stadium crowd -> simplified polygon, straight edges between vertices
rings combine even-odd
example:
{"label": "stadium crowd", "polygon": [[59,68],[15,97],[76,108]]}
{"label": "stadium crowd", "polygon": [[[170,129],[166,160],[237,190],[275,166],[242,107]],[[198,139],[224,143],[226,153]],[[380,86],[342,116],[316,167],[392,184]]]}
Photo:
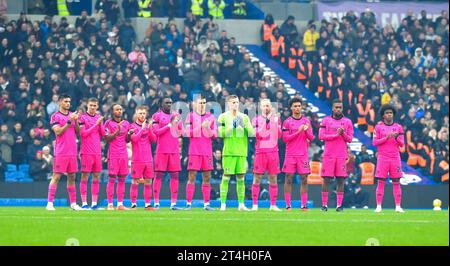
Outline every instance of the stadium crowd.
{"label": "stadium crowd", "polygon": [[[113,26],[118,21],[122,13],[124,18],[143,17],[167,17],[171,18],[184,16],[183,9],[191,9],[195,16],[204,17],[209,15],[217,19],[231,18],[236,19],[245,19],[248,15],[248,5],[247,0],[235,0],[231,1],[217,0],[192,0],[188,1],[174,0],[125,0],[121,1],[113,0],[96,0],[94,6],[94,13],[104,13]],[[29,14],[39,14],[67,16],[73,12],[73,8],[74,3],[70,1],[52,0],[30,0],[27,4]]]}
{"label": "stadium crowd", "polygon": [[[112,26],[105,13],[101,13],[98,20],[83,12],[72,26],[64,16],[59,23],[48,15],[41,21],[30,21],[23,12],[18,20],[7,21],[3,17],[0,22],[0,83],[1,93],[0,107],[2,175],[7,164],[28,164],[38,166],[34,167],[32,177],[36,180],[47,180],[52,161],[48,158],[53,152],[54,135],[49,126],[50,116],[58,110],[58,95],[69,94],[72,98],[73,110],[85,111],[87,98],[98,97],[102,113],[109,115],[111,103],[119,103],[125,107],[125,119],[131,120],[137,106],[146,105],[150,107],[150,114],[156,113],[161,96],[169,95],[175,101],[190,101],[194,93],[203,92],[209,102],[218,101],[225,111],[225,97],[236,92],[241,98],[241,102],[248,105],[260,98],[269,98],[274,101],[278,100],[287,111],[289,96],[280,82],[263,76],[259,64],[251,62],[249,54],[237,47],[236,40],[218,27],[211,17],[201,20],[193,16],[192,12],[188,12],[183,29],[179,29],[171,19],[166,25],[162,23],[150,23],[143,43],[136,43],[136,34],[128,18]],[[221,161],[221,144],[219,139],[214,146],[215,168],[213,178],[218,182],[222,176]],[[183,165],[186,169],[188,142],[185,138],[182,143]],[[106,147],[104,153],[104,165],[106,170]],[[181,178],[185,180],[187,171],[183,171]]]}
{"label": "stadium crowd", "polygon": [[[34,180],[47,180],[51,171],[54,135],[49,128],[49,117],[58,110],[58,95],[65,93],[72,97],[72,106],[80,111],[85,110],[87,98],[98,97],[102,113],[109,114],[112,103],[118,103],[125,107],[125,119],[132,120],[135,108],[140,105],[150,106],[150,115],[157,111],[159,99],[166,94],[175,101],[189,102],[195,92],[203,92],[209,101],[218,101],[224,109],[226,95],[237,94],[242,104],[247,106],[267,98],[277,103],[283,120],[290,115],[288,104],[289,96],[279,79],[265,76],[258,63],[252,62],[245,48],[238,48],[235,38],[227,36],[227,31],[219,29],[213,18],[199,19],[191,12],[187,13],[183,29],[179,29],[171,18],[167,24],[150,22],[143,43],[136,43],[136,33],[128,18],[115,20],[105,12],[99,12],[100,18],[90,17],[83,11],[74,24],[69,24],[64,17],[58,22],[48,15],[41,21],[30,21],[23,12],[17,21],[0,18],[0,148],[2,175],[7,164],[30,163]],[[396,31],[389,27],[379,30],[372,19],[357,18],[352,12],[341,21],[323,22],[316,33],[312,21],[307,33],[302,36],[295,27],[293,17],[289,17],[282,26],[267,37],[266,29],[262,26],[262,36],[269,53],[275,51],[271,40],[285,36],[278,48],[279,54],[272,56],[284,62],[294,75],[305,77],[304,81],[324,100],[344,97],[347,115],[368,133],[378,119],[376,110],[382,103],[393,102],[398,109],[398,116],[412,135],[404,155],[413,166],[421,167],[430,174],[430,157],[434,155],[435,168],[432,173],[438,181],[446,170],[440,161],[448,161],[448,85],[448,23],[445,14],[434,22],[408,20]],[[359,184],[359,164],[366,161],[375,162],[375,157],[364,151],[349,157],[348,168],[351,175],[347,192],[356,195],[361,191]],[[218,183],[222,176],[221,159],[221,139],[214,142],[214,160],[213,183]],[[188,140],[181,140],[183,170],[180,179],[186,180]],[[322,153],[320,140],[315,140],[310,146],[310,157],[319,162]],[[306,115],[311,119],[314,132],[317,136],[319,125],[318,116],[307,111]],[[251,139],[248,162],[251,166],[255,141]],[[284,154],[285,144],[280,140],[280,154]],[[426,32],[421,34],[417,27],[426,27]],[[107,164],[105,146],[104,151],[104,170]],[[411,154],[417,155],[416,164],[411,160]],[[361,104],[365,119],[356,114],[361,113]],[[367,197],[362,195],[359,200],[364,202]],[[300,56],[294,57],[295,48]],[[280,175],[279,183],[285,182]],[[423,55],[417,50],[420,45]],[[314,44],[308,43],[310,37]]]}
{"label": "stadium crowd", "polygon": [[[407,144],[402,153],[402,158],[411,166],[420,170],[423,174],[433,176],[435,180],[448,182],[449,90],[448,40],[449,36],[448,13],[444,10],[436,20],[429,19],[425,9],[418,18],[410,11],[396,30],[390,25],[380,27],[376,22],[376,17],[369,8],[360,14],[350,11],[341,19],[309,21],[306,31],[302,35],[294,24],[295,18],[290,15],[280,27],[275,23],[271,15],[267,15],[261,30],[261,38],[264,43],[263,47],[272,58],[278,61],[320,98],[329,102],[336,98],[343,100],[346,115],[354,121],[357,127],[371,137],[376,123],[380,120],[378,109],[382,104],[391,103],[397,108],[397,119],[405,128]],[[370,159],[365,156],[363,161]]]}

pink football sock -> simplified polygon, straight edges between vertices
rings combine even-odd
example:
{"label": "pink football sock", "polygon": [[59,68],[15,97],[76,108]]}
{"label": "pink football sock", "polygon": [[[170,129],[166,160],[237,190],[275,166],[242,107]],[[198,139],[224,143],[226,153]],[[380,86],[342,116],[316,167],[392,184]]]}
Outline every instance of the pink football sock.
{"label": "pink football sock", "polygon": [[136,204],[136,202],[138,195],[138,184],[131,184],[130,189],[130,196],[131,202],[132,204]]}
{"label": "pink football sock", "polygon": [[118,183],[116,189],[117,197],[117,201],[123,203],[125,192],[125,178],[118,178]]}
{"label": "pink football sock", "polygon": [[210,202],[211,186],[210,184],[203,184],[202,187],[202,191],[204,202],[204,204],[209,204]]}
{"label": "pink football sock", "polygon": [[108,204],[111,205],[113,204],[114,192],[115,180],[117,179],[110,177],[109,177],[106,190],[107,194],[107,196]]}
{"label": "pink football sock", "polygon": [[258,205],[258,200],[260,192],[260,184],[253,184],[252,187],[252,197],[253,205]]}
{"label": "pink football sock", "polygon": [[377,184],[376,193],[376,202],[377,206],[381,206],[382,205],[383,197],[384,197],[385,185],[386,181],[384,180],[378,180]]}
{"label": "pink football sock", "polygon": [[276,202],[278,194],[278,185],[276,184],[272,185],[269,185],[269,189],[270,203],[273,206],[277,205],[276,204]]}
{"label": "pink football sock", "polygon": [[80,183],[80,192],[81,198],[83,203],[87,202],[87,193],[88,181],[87,179],[85,180],[82,179]]}
{"label": "pink football sock", "polygon": [[328,202],[328,192],[322,192],[322,206],[327,206]]}
{"label": "pink football sock", "polygon": [[186,200],[188,204],[191,204],[192,202],[195,191],[195,184],[193,184],[187,183],[186,188]]}
{"label": "pink football sock", "polygon": [[402,192],[401,187],[399,182],[395,182],[397,183],[393,183],[393,191],[396,208],[398,206],[401,206]]}
{"label": "pink football sock", "polygon": [[99,180],[92,180],[91,189],[92,198],[92,202],[98,203],[96,202],[98,202],[99,186]]}
{"label": "pink football sock", "polygon": [[178,172],[173,172],[171,173],[170,174],[170,182],[171,200],[171,204],[175,204],[177,202],[178,194],[179,181],[178,176]]}
{"label": "pink football sock", "polygon": [[55,184],[50,183],[48,189],[48,202],[53,203],[54,199],[57,189],[57,185]]}
{"label": "pink football sock", "polygon": [[159,197],[161,189],[162,184],[162,180],[164,176],[164,173],[160,172],[157,172],[154,181],[153,186],[153,190],[154,202],[155,204],[159,204]]}
{"label": "pink football sock", "polygon": [[68,183],[67,187],[67,191],[68,191],[70,206],[71,205],[76,203],[76,186],[74,185],[69,185]]}
{"label": "pink football sock", "polygon": [[145,203],[146,205],[150,205],[150,203],[152,195],[152,184],[144,184],[144,197]]}
{"label": "pink football sock", "polygon": [[285,193],[285,197],[286,207],[291,207],[291,193]]}
{"label": "pink football sock", "polygon": [[305,193],[301,194],[301,205],[302,207],[306,207],[307,205],[308,197],[308,193]]}
{"label": "pink football sock", "polygon": [[342,207],[343,197],[344,199],[344,193],[342,192],[337,192],[337,207]]}

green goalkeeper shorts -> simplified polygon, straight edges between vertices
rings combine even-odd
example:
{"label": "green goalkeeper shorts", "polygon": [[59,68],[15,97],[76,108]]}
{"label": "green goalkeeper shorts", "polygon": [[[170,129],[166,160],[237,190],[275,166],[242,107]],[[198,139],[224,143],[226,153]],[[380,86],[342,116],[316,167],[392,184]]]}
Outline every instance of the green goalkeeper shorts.
{"label": "green goalkeeper shorts", "polygon": [[247,162],[246,157],[236,156],[224,156],[223,158],[222,165],[224,173],[224,175],[229,175],[246,174],[247,170]]}

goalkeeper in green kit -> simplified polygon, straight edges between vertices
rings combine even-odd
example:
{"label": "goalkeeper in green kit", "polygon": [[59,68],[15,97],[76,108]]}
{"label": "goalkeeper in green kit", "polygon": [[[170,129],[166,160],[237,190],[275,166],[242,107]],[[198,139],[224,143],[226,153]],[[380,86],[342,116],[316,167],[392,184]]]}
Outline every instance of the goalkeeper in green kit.
{"label": "goalkeeper in green kit", "polygon": [[224,173],[220,187],[221,209],[220,207],[221,212],[226,210],[226,202],[229,184],[230,179],[232,175],[236,175],[236,187],[239,205],[238,211],[250,211],[244,206],[245,188],[244,177],[247,171],[248,137],[253,137],[255,132],[251,124],[250,118],[245,114],[239,112],[239,101],[238,96],[232,95],[228,97],[227,102],[229,111],[226,112],[220,115],[218,119],[219,131],[219,137],[224,138],[224,143],[222,156],[223,156],[222,166]]}

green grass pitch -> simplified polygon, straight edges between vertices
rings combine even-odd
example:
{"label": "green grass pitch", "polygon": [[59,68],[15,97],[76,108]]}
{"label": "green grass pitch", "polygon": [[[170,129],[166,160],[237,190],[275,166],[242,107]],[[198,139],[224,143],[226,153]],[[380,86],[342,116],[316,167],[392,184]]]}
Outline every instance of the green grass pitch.
{"label": "green grass pitch", "polygon": [[449,220],[448,211],[435,212],[430,210],[408,210],[403,214],[396,213],[391,209],[386,209],[381,213],[375,213],[371,210],[355,210],[347,209],[341,214],[332,209],[325,213],[316,208],[306,212],[296,211],[275,213],[263,208],[256,212],[240,212],[230,208],[225,212],[206,212],[201,209],[195,209],[191,211],[171,211],[166,208],[156,211],[146,211],[141,208],[137,211],[91,211],[75,212],[66,207],[60,207],[54,212],[46,212],[44,208],[20,207],[2,207],[0,211],[0,245],[38,245],[65,246],[67,240],[72,238],[77,240],[80,246],[99,245],[103,246],[124,245],[176,246],[180,245],[197,246],[217,246],[221,245],[244,246],[250,245],[263,246],[291,245],[296,246],[323,246],[327,245],[352,246],[364,246],[369,238],[376,238],[381,246],[413,246],[420,245],[449,246]]}

